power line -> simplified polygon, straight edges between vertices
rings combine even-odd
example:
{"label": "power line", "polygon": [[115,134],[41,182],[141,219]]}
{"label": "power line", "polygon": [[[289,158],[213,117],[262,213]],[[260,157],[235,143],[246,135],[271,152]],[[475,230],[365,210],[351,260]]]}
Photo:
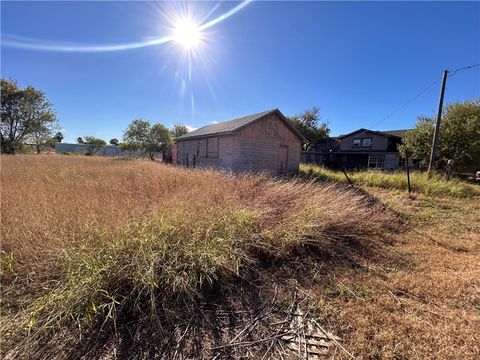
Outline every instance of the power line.
{"label": "power line", "polygon": [[[372,129],[387,120],[407,106],[426,92],[430,89],[435,85],[440,82],[441,78],[438,78],[430,84],[425,88],[418,93],[413,97],[401,105],[396,109],[386,116],[365,130]],[[480,62],[479,64],[475,64],[456,69],[452,71],[448,71],[449,78],[453,76],[457,73],[461,71],[473,68],[480,66]],[[358,135],[361,135],[367,131],[364,131]]]}
{"label": "power line", "polygon": [[[371,129],[387,120],[411,103],[427,91],[439,82],[441,78],[438,78],[424,89],[422,90],[409,100],[404,103],[401,105],[395,110],[379,121],[371,126]],[[459,68],[452,71],[448,71],[448,74],[450,78],[458,72],[480,66],[480,63],[476,64],[475,64]]]}
{"label": "power line", "polygon": [[376,123],[369,127],[373,129],[376,126],[392,117],[393,115],[397,113],[415,100],[426,92],[440,81],[440,77],[433,82],[410,99],[401,105],[395,110]]}
{"label": "power line", "polygon": [[450,77],[454,76],[457,72],[473,68],[479,66],[480,66],[480,62],[479,64],[476,64],[467,66],[460,68],[457,69],[452,71],[448,71],[449,77]]}
{"label": "power line", "polygon": [[440,81],[440,78],[438,78],[418,93],[413,97],[401,105],[395,110],[380,120],[364,130],[357,135],[361,135],[365,133],[369,130],[374,130],[372,129],[387,120],[407,106],[431,88]]}
{"label": "power line", "polygon": [[[376,126],[382,123],[393,116],[393,115],[397,113],[415,100],[423,94],[440,81],[440,78],[439,78],[433,82],[424,89],[417,94],[412,98],[404,103],[391,113],[376,123],[371,126],[372,129]],[[459,68],[452,71],[448,71],[449,78],[453,76],[457,73],[461,71],[473,68],[480,66],[480,63],[476,64],[475,64]]]}

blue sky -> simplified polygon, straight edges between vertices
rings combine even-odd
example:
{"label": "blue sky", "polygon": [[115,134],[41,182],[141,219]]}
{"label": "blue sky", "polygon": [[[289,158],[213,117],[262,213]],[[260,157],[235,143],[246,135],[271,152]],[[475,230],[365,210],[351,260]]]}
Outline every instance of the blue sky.
{"label": "blue sky", "polygon": [[[93,135],[109,140],[114,137],[121,138],[122,132],[134,117],[170,125],[181,122],[194,127],[276,107],[291,116],[315,105],[321,109],[323,120],[329,121],[333,136],[363,127],[381,130],[413,127],[417,116],[435,114],[440,84],[436,84],[407,106],[386,119],[388,115],[440,77],[442,71],[480,63],[480,2],[252,2],[233,15],[202,31],[203,43],[194,49],[190,74],[185,50],[175,41],[158,45],[111,52],[64,52],[14,48],[1,41],[1,77],[16,79],[21,86],[32,85],[44,91],[55,107],[67,141],[74,141],[78,136]],[[202,24],[227,12],[238,4],[230,2],[218,4],[211,2],[177,4],[146,2],[5,2],[1,4],[1,38],[25,37],[37,39],[39,44],[68,44],[73,46],[132,43],[172,35],[172,23],[179,13],[187,13]],[[456,73],[447,83],[446,102],[480,97],[480,67]]]}

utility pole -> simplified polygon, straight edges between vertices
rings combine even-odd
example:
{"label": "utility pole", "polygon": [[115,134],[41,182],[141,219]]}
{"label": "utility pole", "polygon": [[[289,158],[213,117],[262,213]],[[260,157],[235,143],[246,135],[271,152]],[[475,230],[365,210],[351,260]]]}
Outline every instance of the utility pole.
{"label": "utility pole", "polygon": [[444,70],[442,80],[438,109],[435,127],[430,158],[428,170],[428,176],[430,177],[434,167],[434,164],[440,131],[440,126],[443,106],[443,102],[448,72],[448,70]]}

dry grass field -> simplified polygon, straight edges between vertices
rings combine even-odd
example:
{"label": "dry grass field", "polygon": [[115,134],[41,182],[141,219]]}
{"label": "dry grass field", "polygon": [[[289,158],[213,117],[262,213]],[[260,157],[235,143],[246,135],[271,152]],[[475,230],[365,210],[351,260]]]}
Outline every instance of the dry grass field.
{"label": "dry grass field", "polygon": [[259,175],[238,176],[206,170],[189,170],[146,161],[58,155],[1,156],[1,227],[2,241],[1,348],[4,359],[117,358],[301,358],[305,354],[288,351],[278,335],[283,321],[295,310],[342,339],[328,353],[332,358],[397,358],[471,359],[480,357],[480,194],[474,186],[469,197],[418,195],[409,197],[402,192],[373,187],[353,191],[342,184],[321,183],[300,179],[274,179]]}

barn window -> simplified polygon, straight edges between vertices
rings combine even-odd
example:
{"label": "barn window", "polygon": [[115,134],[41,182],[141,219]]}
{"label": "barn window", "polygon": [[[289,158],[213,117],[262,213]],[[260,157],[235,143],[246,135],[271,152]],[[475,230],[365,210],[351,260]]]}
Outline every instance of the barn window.
{"label": "barn window", "polygon": [[208,138],[207,141],[207,157],[210,158],[214,158],[218,157],[218,137],[214,137],[212,138]]}
{"label": "barn window", "polygon": [[277,120],[275,119],[268,119],[267,123],[266,132],[266,136],[271,137],[278,137],[279,133],[279,125]]}

